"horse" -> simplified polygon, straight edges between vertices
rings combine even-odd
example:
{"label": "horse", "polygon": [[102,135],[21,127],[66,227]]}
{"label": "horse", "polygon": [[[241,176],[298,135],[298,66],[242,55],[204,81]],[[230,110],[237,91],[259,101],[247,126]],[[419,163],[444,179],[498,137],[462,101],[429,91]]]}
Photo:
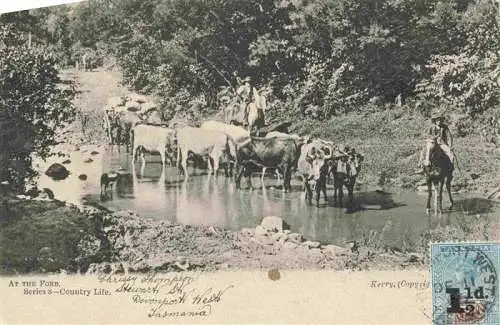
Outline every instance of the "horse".
{"label": "horse", "polygon": [[252,90],[253,94],[253,102],[247,103],[240,99],[236,98],[230,103],[227,106],[224,111],[224,115],[225,123],[246,127],[251,134],[255,136],[255,132],[265,124],[265,115],[264,113],[267,106],[267,102],[265,96],[259,94],[255,88]]}
{"label": "horse", "polygon": [[451,191],[451,182],[453,178],[453,173],[454,167],[450,159],[438,144],[435,138],[429,140],[428,145],[430,165],[423,167],[426,178],[428,193],[426,208],[427,215],[430,215],[430,204],[432,193],[432,188],[434,184],[435,195],[434,200],[435,215],[442,213],[442,197],[443,185],[446,185],[446,189],[449,197],[450,203],[449,211],[453,208],[453,201]]}

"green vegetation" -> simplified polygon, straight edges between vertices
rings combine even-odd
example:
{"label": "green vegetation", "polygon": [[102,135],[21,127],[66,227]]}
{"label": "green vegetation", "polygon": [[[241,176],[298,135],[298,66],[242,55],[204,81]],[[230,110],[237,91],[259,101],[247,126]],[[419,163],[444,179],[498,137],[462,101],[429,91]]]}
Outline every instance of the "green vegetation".
{"label": "green vegetation", "polygon": [[208,1],[188,0],[167,1],[163,0],[93,0],[77,5],[56,7],[27,14],[25,19],[48,21],[38,33],[40,40],[57,48],[68,64],[84,52],[90,53],[103,62],[116,60],[124,75],[124,82],[140,92],[158,95],[162,98],[166,115],[192,115],[196,118],[220,110],[220,94],[236,87],[238,78],[250,77],[253,84],[268,90],[271,104],[270,118],[288,118],[300,113],[303,117],[322,120],[354,111],[363,112],[374,106],[381,108],[392,105],[399,94],[403,103],[418,101],[417,110],[425,113],[436,106],[442,106],[449,111],[466,113],[472,117],[489,113],[488,117],[497,118],[492,110],[499,103],[500,37],[498,31],[498,10],[493,1],[477,0],[430,0],[417,2],[409,0],[325,0],[307,1],[291,0],[273,1],[251,0]]}
{"label": "green vegetation", "polygon": [[175,1],[143,0],[110,1],[89,1],[71,9],[54,9],[56,27],[68,33],[59,35],[57,43],[65,53],[71,53],[71,47],[80,46],[97,53],[115,57],[124,75],[124,82],[140,92],[158,95],[162,98],[166,116],[181,115],[198,117],[220,110],[220,95],[237,86],[238,78],[250,77],[253,83],[268,91],[271,104],[269,118],[274,119],[294,117],[299,113],[302,117],[322,120],[354,111],[364,112],[372,106],[383,108],[392,104],[399,95],[403,103],[418,100],[418,110],[423,112],[440,105],[449,111],[466,113],[472,117],[489,112],[497,105],[499,96],[498,78],[500,72],[498,14],[494,3],[488,1],[458,0],[433,0],[416,2],[408,0],[342,1],[323,0],[311,1],[269,1],[249,0],[211,1],[181,0]]}

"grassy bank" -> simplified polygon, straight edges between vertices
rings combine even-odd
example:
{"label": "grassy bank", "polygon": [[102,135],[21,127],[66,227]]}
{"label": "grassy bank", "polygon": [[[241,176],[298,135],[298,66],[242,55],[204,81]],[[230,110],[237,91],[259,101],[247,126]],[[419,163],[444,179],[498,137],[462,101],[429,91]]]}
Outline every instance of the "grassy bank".
{"label": "grassy bank", "polygon": [[[292,131],[301,134],[308,134],[350,146],[365,155],[365,160],[360,177],[361,182],[369,185],[413,189],[424,183],[424,176],[414,174],[426,132],[430,126],[430,122],[419,113],[411,114],[401,108],[363,114],[352,114],[336,117],[327,121],[299,121],[293,125]],[[500,166],[497,158],[498,150],[493,146],[484,142],[480,135],[474,134],[465,137],[454,137],[454,151],[457,158],[457,166],[452,184],[455,190],[483,193],[498,184],[497,174]],[[457,134],[456,126],[452,120],[451,129],[453,135]]]}

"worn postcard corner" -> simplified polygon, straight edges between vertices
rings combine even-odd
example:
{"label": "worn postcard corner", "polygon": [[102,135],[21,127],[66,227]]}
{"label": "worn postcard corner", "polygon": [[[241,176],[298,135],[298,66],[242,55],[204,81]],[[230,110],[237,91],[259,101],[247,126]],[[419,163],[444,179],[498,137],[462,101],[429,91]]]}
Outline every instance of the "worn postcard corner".
{"label": "worn postcard corner", "polygon": [[0,15],[0,319],[3,324],[145,324],[156,323],[189,324],[500,324],[498,277],[500,265],[500,90],[500,1],[429,0],[424,4],[409,0],[284,0],[276,1],[92,0],[47,7],[42,1],[29,10],[21,6]]}

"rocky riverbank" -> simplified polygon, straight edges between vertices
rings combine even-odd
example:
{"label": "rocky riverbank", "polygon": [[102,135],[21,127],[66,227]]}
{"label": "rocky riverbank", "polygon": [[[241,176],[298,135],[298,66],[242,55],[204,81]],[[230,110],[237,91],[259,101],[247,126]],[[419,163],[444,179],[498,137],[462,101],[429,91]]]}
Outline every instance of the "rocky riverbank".
{"label": "rocky riverbank", "polygon": [[411,253],[384,252],[355,242],[348,243],[343,247],[306,240],[301,234],[291,232],[280,217],[265,217],[257,227],[243,229],[239,231],[230,231],[217,227],[178,225],[144,219],[132,212],[124,211],[111,212],[94,207],[73,205],[47,198],[39,200],[12,198],[4,198],[1,220],[1,246],[4,253],[1,259],[1,273],[7,274],[18,273],[93,273],[97,271],[110,272],[144,272],[154,270],[180,271],[185,270],[215,271],[220,270],[248,270],[278,268],[283,269],[316,269],[349,270],[423,268],[426,264],[422,255]]}

